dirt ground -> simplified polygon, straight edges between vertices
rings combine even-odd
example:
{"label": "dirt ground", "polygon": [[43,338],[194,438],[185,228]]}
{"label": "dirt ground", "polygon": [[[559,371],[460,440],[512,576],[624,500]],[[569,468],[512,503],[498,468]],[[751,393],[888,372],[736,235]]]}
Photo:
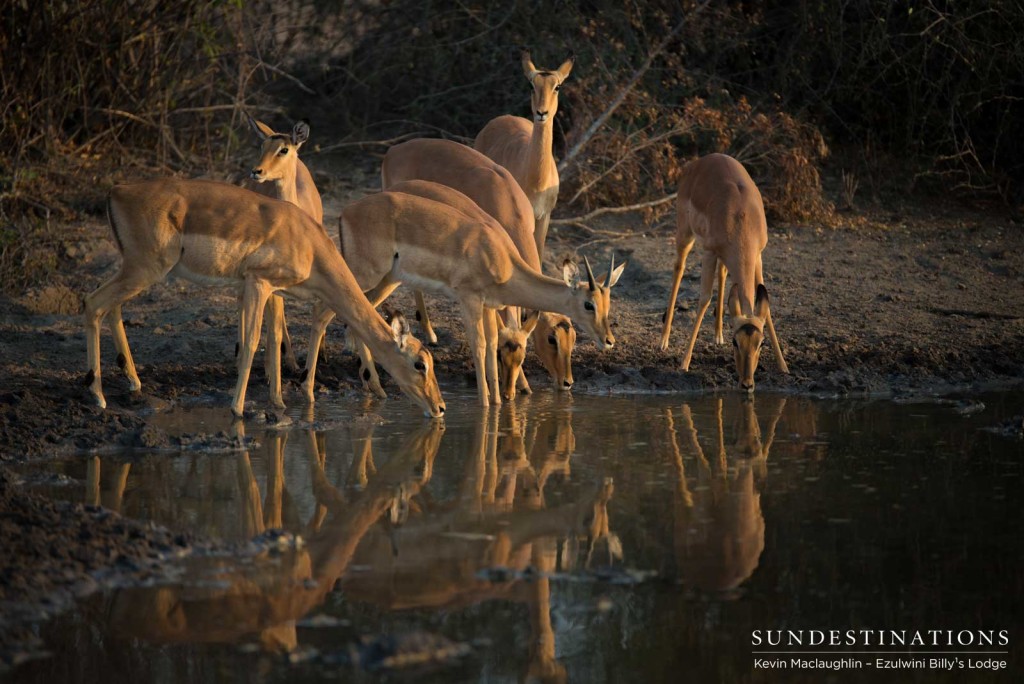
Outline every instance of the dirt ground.
{"label": "dirt ground", "polygon": [[[106,412],[92,405],[84,381],[86,356],[80,299],[115,271],[120,260],[103,217],[69,225],[66,261],[78,265],[62,271],[49,285],[0,302],[0,546],[0,642],[11,644],[25,636],[24,623],[44,605],[56,606],[82,592],[89,573],[121,564],[131,573],[136,559],[156,559],[190,542],[98,509],[58,505],[21,492],[1,463],[118,445],[173,447],[181,444],[145,423],[146,414],[194,398],[228,407],[234,380],[233,353],[237,323],[234,294],[173,280],[148,290],[125,306],[125,324],[143,385],[142,393],[133,397],[117,367],[109,333],[102,336]],[[838,227],[771,225],[764,261],[773,314],[791,374],[782,376],[767,353],[757,374],[757,390],[823,395],[927,396],[1022,384],[1024,373],[1024,227],[1000,209],[983,210],[944,200],[842,215]],[[582,333],[573,360],[576,393],[731,391],[736,384],[730,346],[714,346],[710,310],[701,331],[689,373],[680,370],[684,340],[693,323],[700,258],[693,253],[681,288],[670,351],[657,348],[674,257],[673,225],[644,230],[638,219],[617,219],[585,229],[553,228],[547,255],[549,274],[567,256],[587,255],[600,274],[611,256],[629,263],[612,296],[616,348],[602,353]],[[440,339],[434,353],[442,390],[473,385],[474,377],[460,322],[450,301],[427,297]],[[362,397],[354,356],[343,352],[340,325],[328,333],[329,356],[318,374],[318,401],[356,403]],[[324,191],[328,230],[335,234],[339,208],[374,182],[360,171],[344,180],[317,175]],[[290,329],[302,361],[311,308],[300,303],[287,306]],[[539,363],[530,355],[526,369],[535,391],[553,391]],[[247,398],[255,411],[266,405],[266,385],[256,371]],[[297,377],[290,377],[284,398],[291,405],[302,405]],[[400,291],[392,301],[412,320],[414,313],[410,294]],[[408,402],[382,373],[391,400]],[[0,659],[15,660],[20,650],[0,647]],[[410,420],[422,420],[410,404]]]}

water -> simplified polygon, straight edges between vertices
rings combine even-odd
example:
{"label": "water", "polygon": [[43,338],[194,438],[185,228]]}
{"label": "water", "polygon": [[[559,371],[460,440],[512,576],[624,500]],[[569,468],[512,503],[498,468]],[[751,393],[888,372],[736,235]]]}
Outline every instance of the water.
{"label": "water", "polygon": [[[27,467],[21,475],[50,496],[93,503],[209,538],[240,543],[238,554],[194,557],[172,565],[174,578],[94,597],[41,631],[56,657],[23,665],[13,675],[23,681],[317,681],[327,678],[377,679],[349,662],[361,638],[430,634],[469,646],[470,653],[452,663],[413,670],[431,681],[676,681],[684,675],[693,681],[859,681],[878,679],[873,667],[839,672],[755,670],[753,630],[1009,630],[1008,671],[1020,670],[1024,544],[1021,532],[1022,443],[982,430],[1020,411],[1024,401],[1012,394],[984,396],[985,410],[964,415],[951,405],[816,401],[763,394],[751,402],[733,394],[695,398],[567,396],[541,392],[496,410],[480,411],[469,396],[451,399],[444,427],[414,418],[408,402],[373,404],[376,414],[353,420],[353,406],[318,405],[316,418],[329,429],[247,430],[261,445],[237,452],[89,456]],[[153,418],[166,430],[228,430],[222,411],[196,409]],[[278,547],[240,544],[273,528],[287,531]],[[942,681],[943,674],[929,670],[898,672],[894,681]],[[951,681],[993,676],[975,670],[947,674]]]}

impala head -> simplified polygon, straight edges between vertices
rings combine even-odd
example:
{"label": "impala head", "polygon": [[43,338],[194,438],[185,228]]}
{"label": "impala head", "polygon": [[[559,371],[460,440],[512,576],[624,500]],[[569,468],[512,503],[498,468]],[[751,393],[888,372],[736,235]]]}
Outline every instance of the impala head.
{"label": "impala head", "polygon": [[531,85],[533,89],[531,97],[531,111],[534,122],[542,123],[554,118],[558,105],[558,92],[562,84],[569,74],[574,64],[575,56],[570,56],[557,70],[551,71],[539,69],[533,64],[529,50],[524,50],[521,57],[524,74]]}
{"label": "impala head", "polygon": [[732,287],[729,297],[729,303],[734,329],[732,342],[740,389],[749,393],[754,392],[754,375],[758,365],[760,355],[765,338],[764,328],[769,311],[769,299],[767,290],[764,285],[759,284],[756,291],[753,313],[749,315],[743,313],[736,284]]}
{"label": "impala head", "polygon": [[267,125],[248,116],[249,124],[261,141],[260,159],[250,172],[250,178],[257,182],[273,182],[290,176],[294,178],[298,150],[309,137],[309,124],[305,120],[296,123],[290,134],[276,133]]}
{"label": "impala head", "polygon": [[544,313],[540,317],[533,335],[535,350],[542,364],[549,374],[557,390],[569,390],[574,383],[571,364],[571,357],[576,341],[576,332],[569,318],[560,314]]}
{"label": "impala head", "polygon": [[394,341],[404,362],[399,369],[388,369],[404,392],[423,409],[425,417],[442,418],[446,408],[436,380],[432,356],[419,340],[412,336],[410,328],[405,318],[399,313],[392,313],[390,317],[390,325]]}
{"label": "impala head", "polygon": [[612,348],[615,343],[608,316],[610,311],[610,290],[617,283],[626,264],[624,263],[616,267],[612,256],[608,274],[599,280],[595,277],[588,259],[584,258],[586,278],[582,279],[577,264],[568,260],[563,263],[563,279],[572,290],[576,310],[572,319],[578,323],[588,335],[593,337],[598,347],[603,350]]}
{"label": "impala head", "polygon": [[521,323],[511,318],[508,326],[498,317],[499,330],[497,344],[497,352],[499,383],[502,398],[507,401],[511,401],[515,398],[517,381],[525,359],[527,341],[537,325],[539,313],[534,312]]}

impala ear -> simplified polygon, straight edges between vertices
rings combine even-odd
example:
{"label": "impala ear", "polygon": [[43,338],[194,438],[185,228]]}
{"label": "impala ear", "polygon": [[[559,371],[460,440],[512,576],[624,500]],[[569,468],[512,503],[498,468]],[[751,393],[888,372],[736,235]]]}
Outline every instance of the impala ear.
{"label": "impala ear", "polygon": [[390,324],[394,341],[400,350],[404,350],[411,337],[411,330],[409,325],[404,316],[400,313],[395,312],[391,317]]}
{"label": "impala ear", "polygon": [[301,120],[294,125],[291,135],[291,141],[293,145],[299,146],[308,140],[310,129],[308,120]]}
{"label": "impala ear", "polygon": [[624,262],[615,269],[614,262],[614,253],[610,262],[609,275],[605,287],[612,288],[617,283],[625,267],[627,262]]}
{"label": "impala ear", "polygon": [[524,74],[531,83],[539,71],[532,61],[530,50],[524,48],[521,55],[521,61]]}
{"label": "impala ear", "polygon": [[261,141],[265,141],[269,137],[274,135],[274,131],[268,126],[262,122],[254,119],[250,115],[246,114],[248,122],[251,128]]}
{"label": "impala ear", "polygon": [[730,312],[733,317],[738,317],[742,315],[742,313],[737,286],[736,284],[733,284],[728,297],[728,304]]}
{"label": "impala ear", "polygon": [[563,82],[569,75],[575,62],[575,54],[571,54],[556,71],[559,77],[559,83]]}
{"label": "impala ear", "polygon": [[532,334],[539,321],[540,311],[532,311],[521,324],[521,329],[526,336]]}
{"label": "impala ear", "polygon": [[756,290],[754,310],[755,315],[760,318],[766,319],[769,313],[769,297],[767,289],[763,284],[759,284]]}
{"label": "impala ear", "polygon": [[580,282],[580,274],[579,269],[576,263],[570,259],[566,259],[563,263],[562,269],[563,279],[568,286],[573,289],[577,289]]}

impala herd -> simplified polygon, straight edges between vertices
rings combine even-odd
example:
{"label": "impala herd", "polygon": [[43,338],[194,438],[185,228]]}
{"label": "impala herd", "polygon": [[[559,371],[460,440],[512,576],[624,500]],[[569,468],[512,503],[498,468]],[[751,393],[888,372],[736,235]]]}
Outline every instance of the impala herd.
{"label": "impala herd", "polygon": [[[267,317],[266,370],[271,404],[283,409],[280,363],[298,370],[280,295],[313,301],[315,309],[301,389],[312,404],[316,366],[327,324],[340,316],[359,355],[363,386],[384,397],[373,361],[380,363],[429,418],[445,413],[430,352],[415,338],[401,314],[387,322],[376,309],[403,282],[415,289],[418,319],[428,343],[437,344],[421,291],[448,294],[458,301],[475,367],[480,405],[498,404],[530,389],[522,365],[529,340],[558,390],[572,387],[571,353],[575,344],[574,321],[603,350],[616,344],[610,327],[611,292],[626,267],[611,260],[606,273],[596,275],[589,261],[564,263],[560,279],[542,273],[545,239],[560,183],[551,143],[559,90],[574,65],[571,57],[555,70],[538,69],[524,51],[521,67],[532,88],[531,120],[509,115],[494,118],[480,131],[472,148],[448,140],[418,139],[391,147],[382,164],[382,191],[347,205],[339,218],[340,251],[324,228],[322,200],[298,152],[310,133],[304,121],[285,134],[248,118],[261,143],[260,157],[241,187],[208,180],[161,179],[116,186],[108,196],[108,219],[123,262],[118,272],[84,300],[90,389],[100,407],[106,406],[101,384],[99,337],[101,319],[106,318],[132,392],[141,386],[123,328],[121,304],[171,273],[202,285],[236,286],[240,293],[239,339],[236,349],[238,376],[231,408],[236,417],[243,414],[246,389],[263,322]],[[722,327],[727,272],[734,278],[728,301],[734,329],[732,342],[740,388],[750,393],[766,332],[780,371],[788,373],[772,320],[760,261],[768,234],[760,192],[742,165],[730,157],[716,153],[690,162],[682,171],[677,202],[677,261],[660,344],[667,350],[676,298],[688,254],[699,237],[703,251],[700,300],[682,368],[688,370],[698,331],[718,276],[715,341],[724,344]]]}

